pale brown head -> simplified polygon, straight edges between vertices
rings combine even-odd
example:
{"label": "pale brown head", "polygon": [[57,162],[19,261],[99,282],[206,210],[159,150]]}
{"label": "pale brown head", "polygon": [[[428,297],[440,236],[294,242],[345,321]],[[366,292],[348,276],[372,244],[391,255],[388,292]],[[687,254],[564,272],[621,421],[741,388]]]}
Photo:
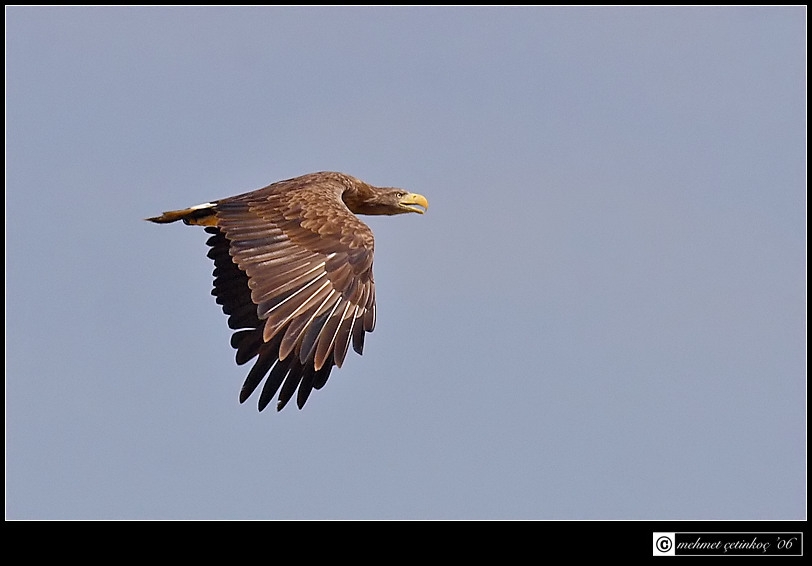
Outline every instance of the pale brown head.
{"label": "pale brown head", "polygon": [[342,197],[348,208],[354,213],[368,215],[394,215],[412,212],[423,214],[428,208],[428,201],[424,196],[398,188],[385,188],[375,187],[358,180],[354,180],[352,189],[343,193]]}

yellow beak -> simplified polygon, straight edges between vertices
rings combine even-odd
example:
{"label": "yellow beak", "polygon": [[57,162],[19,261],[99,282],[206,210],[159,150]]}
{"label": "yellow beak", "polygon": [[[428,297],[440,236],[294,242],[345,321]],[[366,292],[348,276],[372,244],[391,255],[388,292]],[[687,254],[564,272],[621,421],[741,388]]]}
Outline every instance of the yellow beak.
{"label": "yellow beak", "polygon": [[[423,214],[427,210],[429,205],[427,199],[422,195],[414,193],[409,193],[400,199],[399,203],[411,211]],[[410,205],[417,205],[415,206],[408,206]]]}

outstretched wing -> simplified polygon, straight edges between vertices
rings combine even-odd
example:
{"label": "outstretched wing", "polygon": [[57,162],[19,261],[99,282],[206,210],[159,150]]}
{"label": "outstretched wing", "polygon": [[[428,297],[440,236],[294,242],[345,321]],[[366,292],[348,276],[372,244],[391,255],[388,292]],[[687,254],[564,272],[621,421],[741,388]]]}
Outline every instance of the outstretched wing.
{"label": "outstretched wing", "polygon": [[281,410],[298,389],[297,404],[301,409],[313,388],[319,389],[324,385],[333,366],[342,366],[351,341],[356,352],[362,353],[365,333],[373,330],[375,322],[375,299],[372,266],[374,241],[371,230],[348,209],[341,199],[342,187],[329,182],[300,184],[290,180],[250,193],[215,202],[216,225],[205,228],[211,235],[209,256],[215,262],[213,294],[228,316],[229,326],[236,331],[231,341],[239,365],[256,358],[241,390],[240,401],[244,402],[267,376],[259,401],[259,410],[264,409],[279,389],[277,409]]}

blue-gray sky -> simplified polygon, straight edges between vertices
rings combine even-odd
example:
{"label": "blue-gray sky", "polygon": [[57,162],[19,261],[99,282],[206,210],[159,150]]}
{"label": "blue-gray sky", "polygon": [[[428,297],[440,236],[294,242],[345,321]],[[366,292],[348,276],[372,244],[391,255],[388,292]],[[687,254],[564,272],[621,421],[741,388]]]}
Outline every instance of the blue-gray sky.
{"label": "blue-gray sky", "polygon": [[[806,513],[806,8],[428,8],[424,7],[48,8],[6,8],[6,517],[13,519],[803,519]],[[211,295],[211,267],[202,229],[144,223],[141,218],[258,188],[270,182],[318,170],[340,170],[378,185],[394,185],[427,195],[429,214],[368,220],[376,235],[377,326],[361,358],[353,353],[304,407],[257,413],[255,398],[239,406],[238,393],[247,369],[235,365],[225,318]]]}

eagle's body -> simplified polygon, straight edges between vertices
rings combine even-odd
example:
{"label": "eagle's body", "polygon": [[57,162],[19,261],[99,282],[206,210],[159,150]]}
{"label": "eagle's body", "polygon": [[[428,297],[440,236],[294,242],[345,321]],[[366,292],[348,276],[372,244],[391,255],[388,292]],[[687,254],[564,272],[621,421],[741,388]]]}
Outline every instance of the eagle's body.
{"label": "eagle's body", "polygon": [[357,353],[362,354],[365,333],[375,329],[375,296],[372,270],[374,243],[372,231],[354,214],[378,214],[423,213],[428,206],[425,197],[398,189],[374,187],[343,173],[319,172],[275,183],[259,190],[181,210],[166,212],[149,220],[160,224],[183,220],[186,224],[202,225],[210,235],[208,256],[215,262],[213,294],[227,316],[229,327],[235,330],[231,340],[238,365],[256,358],[241,390],[240,401],[245,401],[267,375],[259,400],[259,410],[264,409],[279,389],[277,409],[281,410],[298,388],[297,403],[301,409],[312,390],[323,387],[333,367],[342,365],[351,342]]}

